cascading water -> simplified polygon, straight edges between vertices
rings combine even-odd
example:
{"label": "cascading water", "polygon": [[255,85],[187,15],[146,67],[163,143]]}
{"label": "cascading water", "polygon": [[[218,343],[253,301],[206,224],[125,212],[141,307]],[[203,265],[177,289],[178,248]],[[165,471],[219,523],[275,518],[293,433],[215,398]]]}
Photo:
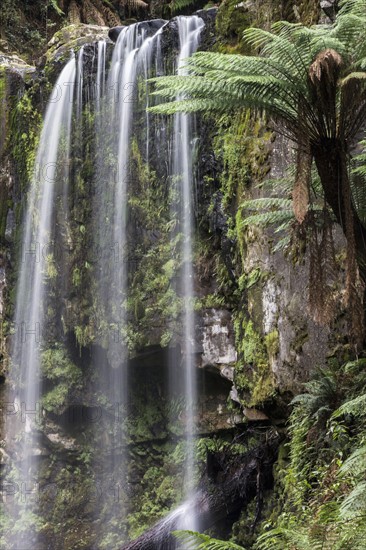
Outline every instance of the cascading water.
{"label": "cascading water", "polygon": [[[197,402],[196,373],[194,350],[194,311],[193,306],[194,290],[193,286],[192,231],[194,224],[194,182],[193,163],[194,115],[179,113],[174,116],[174,141],[172,175],[177,180],[178,192],[178,200],[175,215],[178,221],[183,241],[181,247],[181,252],[183,265],[180,284],[183,303],[182,367],[184,372],[185,416],[185,427],[187,447],[185,465],[185,495],[187,499],[191,497],[194,490],[194,468],[195,460],[194,445],[195,423],[194,419]],[[177,17],[180,47],[177,63],[177,72],[182,75],[186,74],[185,60],[197,50],[201,32],[204,26],[203,20],[197,16],[187,17]],[[184,528],[198,529],[194,517],[184,517]],[[189,508],[186,512],[189,516]]]}
{"label": "cascading water", "polygon": [[[128,395],[129,381],[127,359],[126,324],[127,283],[129,274],[127,266],[131,251],[128,233],[129,229],[128,198],[134,175],[131,169],[132,151],[132,141],[138,139],[145,144],[145,163],[149,165],[151,129],[149,112],[145,114],[145,124],[135,126],[135,119],[138,113],[145,112],[151,101],[148,91],[139,98],[138,83],[163,72],[163,58],[161,48],[164,21],[161,26],[154,34],[147,26],[136,24],[122,29],[115,46],[107,79],[105,96],[96,97],[96,109],[106,110],[101,118],[109,121],[109,126],[104,128],[102,147],[96,155],[108,160],[111,148],[117,171],[112,180],[113,164],[105,164],[101,169],[102,179],[105,184],[95,206],[99,229],[99,244],[102,250],[109,250],[108,260],[102,262],[99,269],[99,299],[109,326],[113,328],[113,338],[109,338],[107,357],[103,358],[97,350],[94,358],[95,366],[99,372],[114,420],[113,430],[106,428],[109,434],[108,447],[101,451],[107,456],[112,483],[122,485],[122,495],[128,493],[128,456],[123,425],[129,414]],[[177,218],[184,239],[180,253],[183,267],[180,288],[183,306],[182,323],[184,328],[183,339],[183,359],[184,383],[187,453],[185,468],[184,498],[191,498],[194,491],[193,474],[195,460],[194,451],[194,409],[196,402],[196,389],[193,338],[194,334],[192,248],[193,202],[193,162],[194,116],[180,115],[175,116],[173,126],[171,180],[178,180],[177,207],[172,217]],[[200,34],[204,24],[200,17],[177,17],[179,36],[179,54],[175,62],[178,72],[183,73],[184,59],[190,56],[198,47]],[[98,88],[103,86],[102,68],[99,63],[105,64],[103,50],[98,51],[98,63],[97,74]],[[180,515],[183,528],[197,528],[186,506],[184,518]],[[157,119],[164,127],[155,133],[155,141],[161,141],[163,136],[168,136],[168,129],[162,119]],[[123,502],[119,502],[111,516],[120,517]],[[122,515],[125,519],[128,512],[128,503]],[[96,120],[101,115],[97,111]]]}
{"label": "cascading water", "polygon": [[78,52],[77,63],[77,78],[76,76],[77,84],[77,102],[76,106],[78,123],[81,118],[83,105],[83,85],[84,81],[83,74],[84,49],[83,45]]}
{"label": "cascading water", "polygon": [[[18,367],[21,390],[16,396],[16,410],[25,410],[23,415],[8,415],[13,425],[7,431],[14,439],[24,432],[24,443],[16,459],[20,464],[18,480],[37,483],[37,455],[39,449],[34,410],[41,416],[40,400],[41,390],[39,374],[42,348],[42,325],[48,320],[44,312],[48,304],[47,270],[52,266],[52,247],[57,220],[56,209],[56,185],[62,185],[61,217],[68,218],[68,166],[74,91],[76,126],[73,130],[74,174],[76,182],[78,169],[83,166],[83,132],[95,131],[94,180],[90,187],[93,194],[93,226],[98,252],[95,267],[99,328],[107,326],[108,340],[94,346],[92,362],[96,404],[102,403],[108,417],[102,429],[96,427],[94,474],[107,473],[114,488],[103,486],[102,490],[113,491],[118,497],[103,516],[97,504],[94,514],[95,524],[106,530],[110,529],[105,517],[114,519],[115,546],[128,536],[118,525],[128,515],[128,455],[125,424],[129,413],[128,393],[129,389],[127,335],[128,266],[133,246],[130,237],[128,199],[133,182],[133,155],[138,141],[148,173],[152,151],[165,154],[162,172],[166,173],[169,153],[171,158],[169,174],[175,192],[171,216],[178,221],[178,230],[182,235],[179,253],[182,266],[178,291],[183,303],[182,365],[185,401],[185,427],[187,456],[184,468],[184,500],[188,503],[194,491],[194,448],[195,426],[194,411],[197,399],[195,382],[192,244],[194,196],[193,158],[194,148],[194,116],[179,114],[173,118],[173,128],[161,117],[154,118],[145,110],[153,102],[145,83],[148,78],[164,72],[163,40],[164,20],[151,25],[139,23],[123,28],[116,43],[109,69],[106,41],[99,41],[94,54],[97,61],[92,109],[89,96],[91,89],[84,64],[90,59],[88,46],[80,48],[76,61],[74,55],[63,69],[55,87],[56,92],[63,91],[47,108],[25,220],[21,269],[17,294],[15,321],[20,339],[14,339],[13,364]],[[185,73],[184,60],[196,51],[204,24],[198,16],[175,18],[179,36],[179,53],[174,62],[179,74]],[[182,505],[174,516],[181,518],[180,528],[198,529],[187,505]],[[26,539],[27,548],[35,548],[38,541],[20,530],[20,534],[10,540],[11,548],[22,548]],[[21,517],[21,506],[8,502],[13,517]],[[32,502],[22,507],[24,512],[35,514],[38,506]],[[94,118],[83,120],[84,114],[94,112]],[[123,502],[116,487],[122,484]],[[16,416],[26,420],[25,426],[15,420]],[[63,286],[63,297],[71,290]],[[149,142],[154,134],[154,143]]]}
{"label": "cascading water", "polygon": [[[60,74],[48,104],[38,149],[33,177],[30,188],[25,216],[18,284],[16,297],[15,320],[16,333],[13,339],[11,358],[12,364],[11,383],[15,389],[8,402],[14,401],[14,413],[7,416],[7,432],[9,448],[15,447],[14,465],[17,471],[15,476],[17,489],[7,506],[11,521],[17,520],[20,524],[15,535],[9,535],[8,542],[11,548],[23,548],[25,543],[27,548],[36,548],[36,535],[32,533],[30,527],[37,511],[37,497],[39,441],[39,428],[41,420],[41,405],[40,364],[44,329],[47,322],[46,305],[48,274],[54,260],[54,216],[57,180],[60,176],[65,186],[65,174],[68,170],[71,119],[73,106],[72,102],[76,71],[74,55]],[[14,480],[14,471],[9,481],[10,486]],[[20,447],[14,442],[21,440]]]}
{"label": "cascading water", "polygon": [[[146,109],[147,98],[139,100],[137,91],[138,83],[152,74],[152,68],[159,58],[155,37],[159,35],[159,28],[156,32],[143,25],[135,24],[122,29],[115,46],[106,83],[104,75],[105,59],[104,47],[99,42],[98,51],[96,117],[98,132],[103,131],[103,136],[96,156],[101,160],[97,170],[98,185],[104,180],[105,186],[97,196],[94,207],[98,226],[98,244],[102,252],[98,272],[98,299],[109,328],[107,354],[103,357],[97,349],[94,355],[94,362],[99,373],[98,391],[102,390],[108,402],[108,417],[114,426],[107,425],[108,444],[100,450],[107,457],[110,474],[107,487],[122,487],[120,500],[114,502],[115,506],[109,507],[111,517],[125,518],[128,512],[127,475],[128,464],[124,426],[128,413],[128,390],[129,386],[126,333],[127,314],[126,309],[129,250],[128,233],[128,193],[132,181],[131,162],[134,133],[134,119],[138,108]],[[149,127],[146,123],[138,137],[147,141]],[[124,538],[120,529],[119,540]],[[107,118],[110,125],[105,126]]]}
{"label": "cascading water", "polygon": [[[95,92],[96,104],[96,115],[100,114],[101,110],[101,99],[104,95],[105,91],[105,82],[106,60],[106,42],[103,40],[98,41],[97,65],[97,69],[96,88]],[[96,121],[100,123],[100,120]],[[97,129],[98,132],[98,126]]]}

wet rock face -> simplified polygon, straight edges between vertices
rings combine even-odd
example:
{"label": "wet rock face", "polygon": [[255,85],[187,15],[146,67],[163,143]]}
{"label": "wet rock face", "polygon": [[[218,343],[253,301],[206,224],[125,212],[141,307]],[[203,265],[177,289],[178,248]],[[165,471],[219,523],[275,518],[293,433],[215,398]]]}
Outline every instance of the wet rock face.
{"label": "wet rock face", "polygon": [[202,344],[201,367],[213,366],[219,369],[225,377],[230,378],[231,374],[230,367],[235,363],[237,356],[234,339],[234,333],[232,323],[231,313],[226,310],[213,309],[204,312],[203,317]]}
{"label": "wet rock face", "polygon": [[[269,367],[274,387],[280,394],[295,395],[301,391],[303,383],[308,380],[315,367],[326,364],[327,358],[334,347],[343,330],[340,325],[337,337],[329,325],[322,325],[315,322],[309,310],[308,292],[309,288],[309,250],[294,263],[281,251],[273,253],[271,243],[274,235],[267,230],[253,230],[250,244],[247,249],[246,268],[249,272],[259,269],[264,275],[263,279],[248,289],[248,310],[250,317],[266,339]],[[293,144],[281,136],[277,136],[272,146],[270,178],[281,178],[292,161]],[[336,252],[340,253],[345,244],[344,238],[339,228],[334,228]],[[343,283],[342,268],[338,273],[340,288]],[[332,323],[337,323],[339,313],[335,312]]]}
{"label": "wet rock face", "polygon": [[328,17],[333,21],[339,8],[338,4],[338,0],[321,0],[320,5],[321,8]]}
{"label": "wet rock face", "polygon": [[126,28],[123,26],[118,26],[111,28],[108,32],[108,37],[114,42],[116,42],[120,33],[122,32],[123,28]]}
{"label": "wet rock face", "polygon": [[71,54],[71,50],[78,50],[83,44],[91,44],[100,40],[108,40],[108,27],[103,27],[95,25],[88,25],[79,23],[67,26],[60,30],[53,36],[48,45],[49,47],[43,62],[53,62],[65,59],[67,61],[67,56]]}
{"label": "wet rock face", "polygon": [[[148,37],[152,35],[164,25],[168,22],[162,19],[154,19],[156,20],[144,21],[139,24],[139,31],[144,30]],[[117,26],[112,28],[108,31],[108,35],[110,39],[114,42],[116,42],[120,33],[126,27],[123,25],[121,26]]]}

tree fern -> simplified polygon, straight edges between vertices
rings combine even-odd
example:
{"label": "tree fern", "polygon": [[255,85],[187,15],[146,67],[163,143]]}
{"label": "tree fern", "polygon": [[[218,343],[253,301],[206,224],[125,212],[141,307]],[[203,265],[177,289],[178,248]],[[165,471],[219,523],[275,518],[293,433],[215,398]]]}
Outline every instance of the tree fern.
{"label": "tree fern", "polygon": [[[315,161],[326,200],[343,229],[348,242],[347,255],[347,292],[353,305],[352,312],[358,309],[356,257],[362,278],[366,281],[366,254],[364,244],[366,240],[365,208],[356,205],[365,202],[360,196],[363,187],[358,188],[352,203],[349,202],[349,161],[352,152],[350,145],[357,139],[366,119],[366,0],[341,2],[341,8],[334,25],[320,25],[310,28],[297,24],[280,22],[273,25],[271,31],[253,28],[244,30],[244,39],[260,56],[229,55],[212,52],[198,52],[187,61],[189,76],[165,77],[154,80],[157,94],[167,101],[151,109],[156,112],[169,114],[179,111],[227,112],[248,108],[254,113],[264,113],[280,123],[281,132],[298,144],[298,158],[304,157],[304,145]],[[300,224],[306,217],[307,183],[297,180],[293,195],[296,215]],[[354,333],[360,335],[354,322]]]}
{"label": "tree fern", "polygon": [[245,550],[243,547],[231,542],[227,542],[211,538],[207,535],[196,532],[185,530],[180,531],[174,531],[173,534],[180,542],[184,543],[185,550]]}
{"label": "tree fern", "polygon": [[275,225],[276,227],[275,231],[279,232],[283,230],[289,229],[290,225],[293,220],[292,202],[290,200],[276,197],[272,197],[268,198],[261,198],[244,201],[240,206],[246,211],[257,212],[246,216],[241,222],[242,227],[252,226],[256,225],[264,227],[271,225]]}

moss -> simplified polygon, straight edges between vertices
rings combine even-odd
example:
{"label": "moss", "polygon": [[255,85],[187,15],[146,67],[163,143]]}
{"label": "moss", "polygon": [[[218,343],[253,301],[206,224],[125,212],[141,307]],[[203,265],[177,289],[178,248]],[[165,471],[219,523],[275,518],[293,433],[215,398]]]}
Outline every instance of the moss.
{"label": "moss", "polygon": [[318,0],[297,0],[296,5],[298,12],[299,17],[302,23],[306,25],[314,25],[318,23],[321,14],[320,3]]}
{"label": "moss", "polygon": [[278,354],[279,350],[279,334],[277,330],[276,329],[265,335],[265,343],[267,350],[267,351],[269,358],[273,359]]}
{"label": "moss", "polygon": [[241,350],[243,355],[243,359],[245,363],[258,366],[259,367],[267,363],[267,357],[261,336],[259,334],[254,328],[253,322],[250,320],[243,325],[244,330],[243,335],[243,340]]}
{"label": "moss", "polygon": [[[8,116],[9,112],[7,87],[8,89],[7,78],[7,73],[5,67],[0,67],[0,162],[4,165],[6,170],[6,163],[5,159],[8,142]],[[6,179],[6,172],[3,177],[3,169],[0,173],[0,242],[4,242],[7,216],[9,206],[8,195],[8,187]]]}
{"label": "moss", "polygon": [[90,323],[85,325],[78,325],[74,327],[74,332],[76,340],[79,346],[79,351],[81,355],[81,349],[90,346],[94,342],[95,338],[95,329],[94,324]]}
{"label": "moss", "polygon": [[[129,275],[129,295],[126,304],[128,319],[128,327],[127,336],[130,352],[148,345],[160,343],[163,347],[169,344],[170,335],[179,331],[180,321],[181,302],[175,289],[175,282],[182,262],[179,252],[183,234],[175,231],[175,220],[171,220],[171,203],[174,199],[174,186],[167,190],[164,180],[158,180],[157,176],[143,160],[140,150],[140,146],[135,139],[132,145],[131,180],[129,198],[130,219],[134,220],[134,224],[144,229],[134,234],[134,240],[129,251],[129,258],[131,267]],[[151,231],[153,238],[149,237]]]}
{"label": "moss", "polygon": [[257,369],[253,383],[253,387],[251,391],[251,398],[248,404],[250,408],[262,405],[273,397],[275,392],[274,385],[273,376],[269,365],[267,363],[266,368]]}
{"label": "moss", "polygon": [[302,353],[303,347],[305,343],[309,338],[308,330],[306,325],[302,326],[297,326],[296,328],[296,332],[295,337],[292,343],[292,347],[294,351],[298,354]]}
{"label": "moss", "polygon": [[228,52],[229,53],[247,53],[248,48],[246,48],[242,38],[243,32],[250,24],[250,16],[247,9],[243,6],[240,6],[236,0],[225,0],[220,5],[216,19],[216,30],[219,37],[219,50]]}
{"label": "moss", "polygon": [[34,97],[38,90],[38,86],[34,84],[21,98],[12,112],[11,117],[11,151],[17,167],[17,172],[20,179],[21,189],[24,193],[26,191],[33,172],[37,149],[39,141],[42,118],[40,113],[34,105]]}
{"label": "moss", "polygon": [[261,405],[273,396],[274,390],[274,382],[270,362],[278,352],[278,332],[275,330],[263,337],[254,327],[253,321],[242,312],[237,317],[234,323],[239,360],[235,368],[234,381],[243,405],[251,407]]}
{"label": "moss", "polygon": [[58,413],[63,411],[64,407],[68,404],[68,398],[71,393],[81,388],[82,378],[82,371],[68,358],[66,350],[62,346],[57,346],[46,350],[42,353],[41,362],[42,375],[44,379],[48,381],[48,388],[45,392],[42,398],[42,404],[46,410]]}
{"label": "moss", "polygon": [[243,229],[243,219],[245,214],[240,205],[248,196],[251,185],[262,180],[270,169],[268,159],[268,147],[272,134],[266,127],[264,120],[251,118],[249,111],[244,110],[233,117],[228,115],[220,117],[217,121],[218,127],[218,134],[214,141],[214,147],[216,155],[223,160],[223,170],[221,176],[222,203],[228,218],[228,237],[236,242],[238,271],[237,278],[246,272],[246,260],[248,241],[248,230]]}

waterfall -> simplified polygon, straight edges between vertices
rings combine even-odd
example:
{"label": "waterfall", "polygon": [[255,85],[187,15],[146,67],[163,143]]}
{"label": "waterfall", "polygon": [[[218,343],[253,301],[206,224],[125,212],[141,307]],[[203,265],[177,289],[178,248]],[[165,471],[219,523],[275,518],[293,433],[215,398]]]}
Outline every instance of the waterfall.
{"label": "waterfall", "polygon": [[[107,458],[109,466],[109,476],[108,483],[118,487],[125,498],[128,491],[128,460],[126,446],[125,422],[129,411],[128,398],[129,383],[127,338],[126,334],[127,316],[126,307],[127,297],[128,262],[130,258],[131,248],[128,237],[128,192],[133,184],[131,166],[133,139],[148,139],[149,132],[148,115],[145,115],[146,124],[136,133],[134,122],[138,109],[145,111],[148,101],[146,93],[142,99],[138,97],[138,84],[152,74],[152,70],[160,56],[157,52],[157,38],[161,30],[137,23],[122,29],[116,42],[105,83],[105,49],[99,42],[98,51],[96,110],[97,131],[103,135],[97,152],[97,159],[101,159],[97,172],[96,185],[100,188],[94,206],[95,217],[98,221],[98,244],[102,252],[98,268],[98,300],[101,306],[103,321],[107,321],[109,332],[106,357],[95,349],[93,362],[99,374],[97,394],[107,398],[108,420],[105,430],[108,435],[108,444],[97,451]],[[110,506],[110,517],[126,519],[128,511],[128,503],[119,501]],[[120,528],[119,541],[124,536]]]}
{"label": "waterfall", "polygon": [[[10,537],[11,548],[35,547],[35,542],[28,523],[37,511],[37,458],[40,453],[39,446],[39,429],[42,418],[40,400],[41,396],[40,373],[41,352],[47,321],[46,307],[47,289],[50,272],[54,267],[54,216],[57,185],[60,178],[65,186],[64,178],[68,171],[71,119],[73,106],[72,102],[76,71],[74,55],[60,74],[48,103],[44,122],[37,153],[34,172],[30,187],[24,221],[15,311],[15,325],[16,331],[12,341],[11,360],[12,364],[11,381],[15,393],[9,398],[10,403],[14,399],[13,414],[7,414],[7,432],[9,448],[16,447],[14,463],[17,468],[16,481],[12,502],[7,503],[11,521],[19,514],[18,522],[24,522],[24,531],[19,527],[16,535]],[[10,488],[14,480],[14,472],[6,482]],[[67,188],[67,182],[62,193],[63,197]]]}
{"label": "waterfall", "polygon": [[[161,48],[164,25],[162,21],[162,26],[154,32],[147,26],[138,23],[122,29],[117,40],[108,74],[104,102],[104,119],[109,121],[109,126],[104,128],[104,143],[112,144],[115,172],[112,164],[104,164],[104,186],[96,212],[102,249],[113,250],[113,261],[103,262],[99,269],[99,300],[109,325],[114,327],[116,338],[109,338],[107,357],[103,359],[97,351],[94,358],[115,424],[108,442],[108,464],[110,464],[111,481],[122,483],[124,493],[128,493],[128,455],[124,423],[129,414],[128,390],[129,386],[127,336],[128,263],[133,252],[129,236],[128,196],[135,176],[132,169],[132,141],[138,139],[146,140],[145,161],[149,166],[151,130],[150,114],[145,111],[151,102],[147,87],[145,94],[138,93],[138,84],[151,76],[164,72]],[[171,181],[178,180],[178,201],[172,216],[178,218],[183,238],[180,254],[182,260],[181,295],[183,306],[182,362],[181,369],[184,373],[184,384],[187,451],[185,469],[184,498],[189,499],[194,491],[193,475],[195,459],[194,446],[194,408],[196,404],[196,388],[193,338],[194,334],[192,244],[192,226],[194,222],[193,179],[194,116],[178,114],[173,119]],[[179,34],[179,52],[175,62],[179,73],[184,72],[183,61],[197,49],[204,24],[200,17],[176,17]],[[154,138],[160,141],[169,134],[169,125],[163,122],[162,136]],[[184,518],[185,526],[195,527],[194,519],[185,514]],[[135,124],[137,116],[140,112],[145,112],[145,124]],[[121,502],[112,514],[121,516]],[[108,149],[99,155],[108,160]],[[123,512],[124,519],[128,512],[128,503]],[[97,75],[101,72],[98,63]]]}
{"label": "waterfall", "polygon": [[99,41],[98,40],[97,68],[96,89],[95,93],[96,101],[96,113],[99,114],[101,109],[101,104],[100,106],[101,99],[104,95],[105,91],[105,82],[106,60],[106,42],[103,40]]}
{"label": "waterfall", "polygon": [[77,93],[76,108],[78,123],[81,124],[81,119],[83,104],[83,81],[84,83],[83,73],[84,65],[83,67],[84,55],[84,46],[82,46],[78,52],[77,63],[77,74],[76,78],[77,84]]}
{"label": "waterfall", "polygon": [[[174,144],[172,174],[177,180],[178,190],[178,201],[176,215],[180,229],[183,234],[183,242],[181,246],[182,268],[180,287],[183,302],[182,367],[184,371],[185,417],[185,426],[187,446],[185,465],[185,497],[189,500],[194,490],[194,470],[195,458],[194,445],[195,423],[195,408],[197,404],[196,371],[194,351],[194,328],[195,322],[193,305],[194,287],[192,238],[194,223],[194,175],[193,171],[194,127],[194,115],[179,113],[174,116]],[[177,18],[180,48],[177,60],[177,72],[181,75],[186,75],[185,60],[197,50],[201,32],[204,26],[203,20],[197,16],[186,17],[182,16]],[[186,513],[184,528],[198,530],[194,517],[188,518]]]}
{"label": "waterfall", "polygon": [[[168,207],[165,214],[168,224],[177,219],[177,229],[182,236],[177,245],[169,248],[170,233],[166,232],[167,250],[175,248],[182,264],[177,291],[182,304],[181,366],[179,370],[185,384],[178,390],[185,395],[185,419],[186,455],[183,486],[184,503],[189,502],[195,490],[194,478],[195,412],[197,397],[194,339],[195,321],[193,307],[194,293],[192,247],[194,220],[194,175],[195,119],[193,115],[177,114],[172,120],[150,115],[147,109],[153,102],[146,79],[164,73],[163,35],[166,22],[137,23],[121,29],[108,67],[107,42],[100,40],[94,47],[92,87],[85,68],[90,59],[90,48],[86,44],[64,67],[57,81],[46,111],[24,220],[21,258],[15,315],[16,334],[13,340],[11,382],[17,391],[13,397],[15,414],[9,414],[7,431],[12,462],[18,464],[17,483],[36,490],[41,450],[40,438],[42,423],[40,368],[42,361],[44,327],[48,320],[46,311],[49,305],[61,308],[60,299],[71,300],[66,276],[59,283],[61,290],[57,299],[50,291],[50,271],[55,270],[54,253],[59,217],[69,222],[68,201],[70,146],[72,138],[75,192],[74,203],[85,197],[77,186],[79,173],[92,155],[94,166],[88,173],[92,216],[91,228],[99,252],[92,267],[96,293],[93,300],[97,330],[91,345],[91,381],[94,403],[87,396],[82,406],[101,406],[106,416],[91,428],[95,433],[92,481],[102,472],[103,496],[112,489],[123,497],[108,503],[108,514],[97,501],[94,511],[94,522],[100,531],[112,529],[116,548],[126,538],[129,490],[128,417],[130,411],[128,357],[128,284],[133,270],[129,264],[134,252],[128,199],[134,186],[136,148],[148,183],[151,163],[154,169],[158,163],[153,155],[165,154],[160,168],[173,188],[170,220]],[[37,523],[37,500],[28,498],[20,504],[14,498],[5,502],[13,521],[24,522],[24,530],[9,538],[10,548],[37,548],[37,536],[29,533],[27,526]],[[178,52],[173,61],[179,74],[185,74],[184,60],[197,50],[204,23],[200,17],[182,17],[175,18],[173,28],[178,30]],[[199,529],[185,503],[179,510],[179,517],[184,517],[184,528]],[[94,148],[83,144],[84,133],[94,134]],[[113,529],[105,518],[113,518]],[[70,334],[74,327],[65,322]],[[71,131],[73,108],[75,123]],[[14,444],[21,435],[21,444]],[[85,222],[82,211],[80,224]]]}

